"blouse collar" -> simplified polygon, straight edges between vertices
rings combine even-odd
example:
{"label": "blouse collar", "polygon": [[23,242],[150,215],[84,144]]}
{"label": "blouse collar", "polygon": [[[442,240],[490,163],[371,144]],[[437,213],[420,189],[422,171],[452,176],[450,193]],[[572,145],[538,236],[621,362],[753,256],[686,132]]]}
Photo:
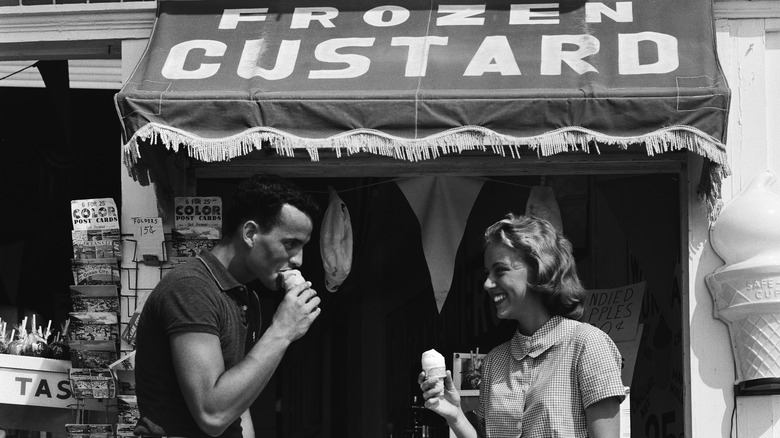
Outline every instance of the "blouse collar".
{"label": "blouse collar", "polygon": [[565,333],[562,323],[564,318],[556,314],[532,335],[530,336],[523,335],[520,331],[516,331],[510,343],[510,351],[513,357],[519,361],[528,356],[535,358],[544,352],[563,338]]}

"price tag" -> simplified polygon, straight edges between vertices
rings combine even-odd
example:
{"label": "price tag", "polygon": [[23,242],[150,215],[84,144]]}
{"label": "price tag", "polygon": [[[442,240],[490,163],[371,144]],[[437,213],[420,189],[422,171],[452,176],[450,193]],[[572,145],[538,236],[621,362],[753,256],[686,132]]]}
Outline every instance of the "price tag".
{"label": "price tag", "polygon": [[159,260],[164,260],[163,253],[164,231],[163,230],[162,219],[159,217],[132,217],[132,227],[134,239],[136,243],[135,260],[148,260],[150,256]]}

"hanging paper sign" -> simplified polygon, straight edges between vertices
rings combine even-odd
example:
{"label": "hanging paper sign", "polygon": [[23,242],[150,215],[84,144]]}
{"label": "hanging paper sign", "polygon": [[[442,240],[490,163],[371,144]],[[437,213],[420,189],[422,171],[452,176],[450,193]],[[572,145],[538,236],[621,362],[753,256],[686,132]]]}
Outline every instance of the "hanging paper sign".
{"label": "hanging paper sign", "polygon": [[220,197],[176,197],[174,210],[175,214],[174,227],[172,231],[172,240],[174,255],[178,257],[195,257],[200,250],[209,249],[221,238],[222,218],[222,202]]}
{"label": "hanging paper sign", "polygon": [[98,198],[96,199],[71,200],[71,211],[73,227],[74,230],[119,229],[119,217],[115,202],[112,198]]}
{"label": "hanging paper sign", "polygon": [[175,218],[174,227],[179,233],[201,238],[214,239],[219,239],[221,236],[222,218],[222,202],[220,197],[176,197],[174,201],[175,205]]}
{"label": "hanging paper sign", "polygon": [[636,339],[639,318],[645,287],[645,282],[639,283],[611,289],[587,290],[583,320],[599,328],[609,335],[615,343]]}
{"label": "hanging paper sign", "polygon": [[163,250],[164,234],[162,220],[160,217],[132,217],[132,225],[133,238],[136,242],[135,255],[134,259],[138,260],[142,259],[146,260],[148,256],[155,257],[159,260],[164,260]]}

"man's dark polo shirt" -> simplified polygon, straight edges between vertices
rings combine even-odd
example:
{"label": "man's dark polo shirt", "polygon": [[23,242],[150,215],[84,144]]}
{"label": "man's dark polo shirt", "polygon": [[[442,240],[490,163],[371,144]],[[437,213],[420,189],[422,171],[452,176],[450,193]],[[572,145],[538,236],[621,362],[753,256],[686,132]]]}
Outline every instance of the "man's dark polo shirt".
{"label": "man's dark polo shirt", "polygon": [[[178,437],[207,438],[206,434],[198,428],[186,405],[173,368],[169,339],[171,335],[186,332],[198,332],[214,334],[219,337],[226,370],[232,367],[244,357],[247,345],[252,345],[259,335],[260,321],[259,301],[255,293],[236,281],[216,257],[207,251],[203,251],[192,261],[176,267],[165,274],[146,300],[141,313],[137,330],[135,367],[136,389],[140,418],[135,429],[135,435],[157,435]],[[240,419],[230,425],[221,437],[242,438]]]}

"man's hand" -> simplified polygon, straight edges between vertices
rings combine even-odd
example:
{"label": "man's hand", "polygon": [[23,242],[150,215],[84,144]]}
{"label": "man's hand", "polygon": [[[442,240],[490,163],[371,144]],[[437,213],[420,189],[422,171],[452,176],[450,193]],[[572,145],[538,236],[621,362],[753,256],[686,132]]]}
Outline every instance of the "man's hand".
{"label": "man's hand", "polygon": [[272,324],[278,329],[291,341],[295,341],[304,335],[321,312],[319,305],[321,301],[314,289],[311,289],[311,282],[305,281],[304,282],[288,288],[282,301],[279,305],[274,315]]}

